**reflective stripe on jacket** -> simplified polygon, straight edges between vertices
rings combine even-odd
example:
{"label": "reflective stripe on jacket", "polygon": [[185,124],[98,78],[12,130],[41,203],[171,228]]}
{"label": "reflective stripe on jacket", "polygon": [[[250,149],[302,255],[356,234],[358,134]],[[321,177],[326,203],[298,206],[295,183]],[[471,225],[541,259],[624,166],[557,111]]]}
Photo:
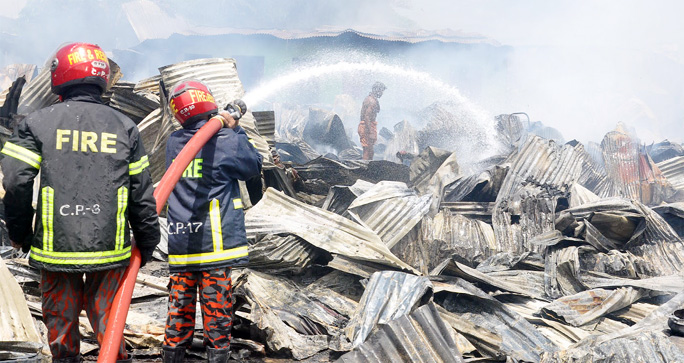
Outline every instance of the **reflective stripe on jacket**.
{"label": "reflective stripe on jacket", "polygon": [[[243,205],[237,180],[245,180],[260,174],[262,157],[250,142],[244,130],[239,126],[234,129],[223,128],[204,146],[186,169],[170,196],[168,202],[168,230],[169,268],[171,272],[199,271],[243,264],[248,261],[248,248],[245,230]],[[206,121],[202,121],[175,132],[170,136],[167,144],[166,155],[168,167],[189,140]]]}
{"label": "reflective stripe on jacket", "polygon": [[[147,168],[149,164],[136,125],[121,113],[101,103],[98,96],[84,92],[62,102],[29,114],[17,127],[13,135],[2,148],[3,185],[6,191],[4,202],[10,239],[31,249],[30,264],[35,267],[52,271],[81,272],[104,270],[128,265],[131,254],[131,228],[142,251],[153,249],[159,241],[159,229],[151,180]],[[40,188],[37,203],[35,226],[31,227],[34,211],[31,206],[34,180],[40,170]]]}

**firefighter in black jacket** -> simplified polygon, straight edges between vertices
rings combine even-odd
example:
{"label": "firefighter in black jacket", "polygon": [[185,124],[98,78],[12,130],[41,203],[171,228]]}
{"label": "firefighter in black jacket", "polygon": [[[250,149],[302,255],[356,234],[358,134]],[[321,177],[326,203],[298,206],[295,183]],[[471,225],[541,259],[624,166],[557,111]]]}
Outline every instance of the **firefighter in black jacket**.
{"label": "firefighter in black jacket", "polygon": [[226,362],[229,356],[232,321],[232,284],[230,276],[231,267],[248,261],[248,249],[245,229],[243,205],[237,180],[246,180],[261,173],[262,158],[236,120],[226,112],[220,112],[208,87],[199,81],[184,81],[173,88],[170,97],[170,108],[183,128],[171,134],[167,143],[166,156],[167,168],[191,138],[211,117],[220,117],[225,126],[205,144],[185,171],[168,200],[168,234],[170,281],[169,307],[163,348],[164,362],[182,362],[186,348],[191,346],[195,323],[196,298],[199,291],[207,353],[209,362]]}
{"label": "firefighter in black jacket", "polygon": [[[160,238],[159,227],[150,175],[147,169],[149,163],[136,125],[127,117],[102,103],[101,97],[109,78],[109,63],[105,54],[96,44],[72,43],[60,48],[51,62],[52,91],[64,101],[29,114],[18,126],[13,135],[2,148],[5,196],[4,203],[10,239],[15,247],[30,251],[30,265],[41,269],[42,312],[54,362],[80,362],[79,313],[85,309],[99,343],[103,339],[110,307],[131,255],[131,229],[142,255],[143,264],[149,259]],[[40,170],[41,177],[34,228],[32,201],[34,179]],[[119,361],[128,361],[123,340],[118,357]]]}

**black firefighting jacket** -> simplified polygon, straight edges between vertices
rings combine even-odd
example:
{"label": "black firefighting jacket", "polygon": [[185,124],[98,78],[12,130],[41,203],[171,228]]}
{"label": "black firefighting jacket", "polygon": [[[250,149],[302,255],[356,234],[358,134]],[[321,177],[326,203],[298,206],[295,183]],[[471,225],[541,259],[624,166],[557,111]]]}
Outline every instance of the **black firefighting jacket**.
{"label": "black firefighting jacket", "polygon": [[[207,142],[187,168],[168,199],[168,256],[170,272],[200,271],[242,264],[248,262],[248,251],[244,220],[244,214],[238,180],[246,180],[261,173],[262,157],[254,147],[241,127],[237,125],[235,129],[223,128]],[[171,134],[167,142],[166,157],[168,167],[191,138],[208,121],[204,120],[186,127]]]}
{"label": "black firefighting jacket", "polygon": [[[99,271],[128,265],[131,254],[129,223],[142,254],[149,256],[159,241],[160,234],[151,179],[147,167],[149,163],[136,125],[128,118],[114,109],[102,104],[98,89],[91,86],[79,86],[72,89],[63,102],[31,113],[18,126],[13,135],[2,148],[2,161],[5,212],[10,239],[30,249],[30,265],[52,271],[75,272]],[[31,225],[33,218],[32,200],[34,179],[40,170],[40,183],[34,229]]]}

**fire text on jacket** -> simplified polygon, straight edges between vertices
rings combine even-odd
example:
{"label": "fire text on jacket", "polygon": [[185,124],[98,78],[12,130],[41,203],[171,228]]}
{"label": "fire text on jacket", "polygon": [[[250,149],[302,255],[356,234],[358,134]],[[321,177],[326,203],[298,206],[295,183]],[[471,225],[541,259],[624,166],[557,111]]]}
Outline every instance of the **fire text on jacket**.
{"label": "fire text on jacket", "polygon": [[73,151],[89,152],[116,153],[117,134],[103,132],[101,133],[86,131],[62,129],[56,129],[56,150],[66,150],[70,149]]}

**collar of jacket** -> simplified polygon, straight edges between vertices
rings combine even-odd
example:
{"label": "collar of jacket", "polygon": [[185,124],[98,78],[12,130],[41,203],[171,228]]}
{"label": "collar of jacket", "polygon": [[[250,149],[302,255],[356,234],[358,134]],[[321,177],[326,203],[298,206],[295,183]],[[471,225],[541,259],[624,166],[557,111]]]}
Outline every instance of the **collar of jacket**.
{"label": "collar of jacket", "polygon": [[196,130],[200,128],[209,121],[207,120],[209,119],[203,119],[192,123],[188,125],[184,125],[183,128],[189,130]]}
{"label": "collar of jacket", "polygon": [[85,84],[67,88],[64,92],[62,96],[64,101],[70,100],[75,101],[80,101],[98,103],[103,104],[100,88],[94,85]]}

